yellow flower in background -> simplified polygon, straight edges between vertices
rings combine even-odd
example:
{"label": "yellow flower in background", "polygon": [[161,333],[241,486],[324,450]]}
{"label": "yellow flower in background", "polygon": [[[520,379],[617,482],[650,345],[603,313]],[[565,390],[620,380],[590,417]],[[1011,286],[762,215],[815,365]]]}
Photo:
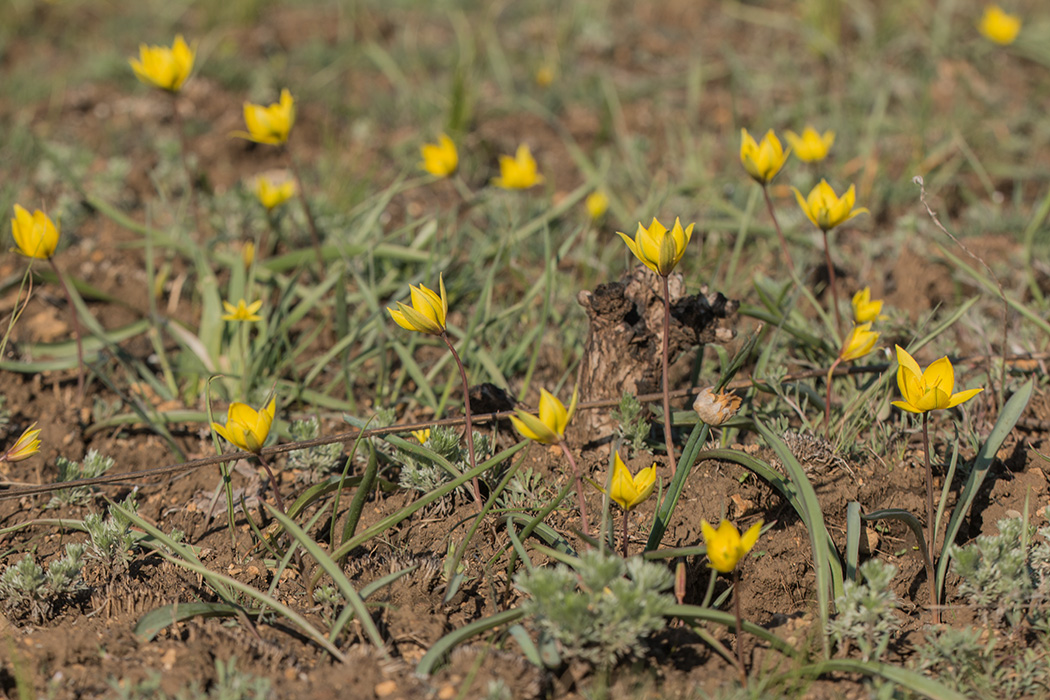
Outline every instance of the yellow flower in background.
{"label": "yellow flower in background", "polygon": [[172,92],[178,92],[192,71],[196,52],[188,46],[181,35],[177,35],[172,47],[139,45],[140,59],[130,58],[129,62],[136,76],[142,82]]}
{"label": "yellow flower in background", "polygon": [[516,410],[517,416],[510,418],[514,426],[523,437],[547,445],[558,444],[564,440],[564,434],[568,424],[574,415],[578,401],[578,390],[575,389],[568,409],[546,389],[542,389],[539,404],[538,416],[526,412],[520,409]]}
{"label": "yellow flower in background", "polygon": [[993,4],[986,7],[978,26],[980,33],[990,40],[1001,45],[1008,45],[1014,42],[1021,29],[1021,20],[1019,16],[1008,14],[997,5]]}
{"label": "yellow flower in background", "polygon": [[552,84],[555,78],[555,70],[549,65],[542,65],[535,73],[534,78],[536,85],[542,88],[546,88]]}
{"label": "yellow flower in background", "polygon": [[894,406],[913,413],[923,413],[934,410],[951,408],[961,404],[981,392],[984,388],[970,389],[954,394],[954,369],[947,356],[935,361],[923,372],[912,356],[898,345],[896,351],[898,363],[897,380],[903,400],[892,402]]}
{"label": "yellow flower in background", "polygon": [[429,438],[431,432],[429,428],[419,430],[411,431],[411,435],[421,444],[419,445],[424,445]]}
{"label": "yellow flower in background", "polygon": [[260,452],[268,436],[275,414],[275,399],[271,399],[268,405],[257,412],[245,403],[235,402],[229,406],[227,421],[225,427],[213,421],[210,425],[218,434],[235,446],[242,450],[255,453]]}
{"label": "yellow flower in background", "polygon": [[60,234],[59,229],[47,215],[40,210],[35,210],[31,215],[26,209],[15,203],[14,208],[15,217],[11,220],[12,228],[12,234],[19,251],[25,256],[43,260],[49,259],[53,254],[57,246]]}
{"label": "yellow flower in background", "polygon": [[843,343],[839,356],[841,361],[854,361],[870,353],[874,348],[880,334],[871,330],[871,321],[854,327]]}
{"label": "yellow flower in background", "polygon": [[286,180],[282,182],[277,182],[266,176],[259,176],[255,181],[254,192],[259,202],[268,210],[272,210],[286,202],[296,194],[296,184],[294,180]]}
{"label": "yellow flower in background", "polygon": [[436,335],[442,335],[446,329],[446,318],[448,310],[447,297],[442,274],[439,278],[439,294],[423,285],[418,287],[410,286],[411,298],[411,306],[397,301],[397,309],[386,308],[391,317],[398,325],[407,330]]}
{"label": "yellow flower in background", "polygon": [[255,259],[256,249],[254,242],[250,241],[246,241],[242,246],[241,252],[243,265],[247,268],[250,268]]}
{"label": "yellow flower in background", "polygon": [[653,492],[656,479],[656,464],[641,470],[633,477],[618,453],[615,453],[613,472],[610,484],[609,497],[619,505],[625,511],[631,510],[646,500]]}
{"label": "yellow flower in background", "polygon": [[222,320],[238,322],[240,321],[251,322],[262,321],[262,317],[256,313],[262,308],[263,300],[257,300],[248,305],[243,298],[238,301],[236,306],[229,302],[224,300],[222,303],[226,313],[222,316]]}
{"label": "yellow flower in background", "polygon": [[247,132],[234,132],[234,136],[248,139],[260,143],[276,145],[286,143],[295,121],[296,112],[293,99],[288,89],[282,89],[279,102],[265,106],[246,102],[243,109]]}
{"label": "yellow flower in background", "polygon": [[597,190],[586,197],[585,202],[585,207],[591,220],[596,221],[600,219],[608,210],[609,200],[605,192],[601,190]]}
{"label": "yellow flower in background", "polygon": [[835,139],[835,132],[828,130],[822,135],[810,126],[805,126],[801,136],[792,131],[786,131],[785,135],[795,155],[804,162],[813,162],[825,160]]}
{"label": "yellow flower in background", "polygon": [[421,149],[422,160],[418,167],[433,175],[439,177],[450,177],[458,168],[458,153],[455,143],[446,134],[440,134],[437,144],[422,144]]}
{"label": "yellow flower in background", "polygon": [[527,189],[543,182],[545,178],[537,172],[537,164],[528,146],[523,144],[518,147],[515,157],[504,155],[499,158],[500,170],[500,176],[492,179],[492,184],[497,187],[505,189]]}
{"label": "yellow flower in background", "polygon": [[815,226],[826,232],[862,213],[869,213],[866,208],[854,209],[855,199],[855,188],[852,184],[841,198],[835,193],[833,188],[823,179],[811,191],[808,198],[804,198],[797,188],[793,188],[798,202],[803,211]]}
{"label": "yellow flower in background", "polygon": [[722,573],[731,573],[737,566],[739,562],[753,547],[757,541],[763,522],[760,520],[753,525],[741,536],[736,527],[727,520],[722,520],[717,530],[710,525],[706,520],[701,520],[701,527],[711,568]]}
{"label": "yellow flower in background", "polygon": [[764,185],[769,183],[779,172],[787,160],[790,153],[783,150],[781,143],[771,128],[759,143],[745,129],[741,129],[741,141],[740,160],[751,177],[759,183]]}
{"label": "yellow flower in background", "polygon": [[639,223],[634,239],[621,232],[617,232],[632,252],[642,263],[661,276],[669,275],[684,255],[691,236],[694,224],[690,224],[687,228],[683,229],[678,217],[670,231],[655,218],[648,228]]}
{"label": "yellow flower in background", "polygon": [[36,424],[34,421],[20,436],[14,445],[7,450],[0,458],[0,462],[4,462],[11,463],[21,461],[30,457],[39,451],[40,441],[39,436],[41,429],[36,429]]}
{"label": "yellow flower in background", "polygon": [[879,319],[883,304],[883,300],[872,300],[871,297],[870,287],[866,287],[853,295],[851,302],[854,313],[854,318],[857,323],[864,323],[874,321]]}

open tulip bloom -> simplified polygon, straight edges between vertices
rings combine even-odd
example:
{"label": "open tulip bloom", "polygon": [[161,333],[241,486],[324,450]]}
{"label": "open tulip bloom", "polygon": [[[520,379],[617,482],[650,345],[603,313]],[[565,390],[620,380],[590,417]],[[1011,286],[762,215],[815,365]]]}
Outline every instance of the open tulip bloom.
{"label": "open tulip bloom", "polygon": [[404,329],[421,333],[442,336],[446,331],[446,319],[448,311],[447,295],[443,281],[443,276],[439,276],[439,293],[432,290],[423,285],[416,286],[410,286],[411,306],[397,301],[397,309],[387,308],[388,312],[393,320]]}
{"label": "open tulip bloom", "polygon": [[978,26],[980,33],[993,42],[1002,45],[1008,45],[1014,42],[1021,29],[1021,21],[1020,17],[1006,12],[998,5],[993,4],[986,7]]}
{"label": "open tulip bloom", "polygon": [[181,35],[177,35],[172,47],[140,45],[140,59],[130,58],[129,62],[137,78],[142,82],[173,93],[178,92],[192,71],[196,52],[189,47]]}
{"label": "open tulip bloom", "polygon": [[879,320],[883,305],[883,300],[872,300],[869,286],[865,288],[855,293],[851,300],[851,304],[853,309],[855,322],[859,324]]}
{"label": "open tulip bloom", "polygon": [[217,433],[239,449],[257,454],[259,454],[269,434],[275,415],[275,399],[271,399],[267,405],[258,411],[243,403],[237,402],[231,403],[228,409],[227,421],[225,426],[213,421],[211,426]]}
{"label": "open tulip bloom", "polygon": [[502,155],[499,160],[500,176],[493,178],[492,183],[496,187],[509,190],[518,189],[527,189],[543,182],[545,178],[537,172],[537,164],[528,146],[523,144],[518,147],[515,156]]}
{"label": "open tulip bloom", "polygon": [[582,485],[582,474],[565,440],[565,431],[576,410],[578,402],[578,389],[574,390],[568,410],[561,401],[545,389],[541,389],[538,416],[517,408],[515,416],[510,417],[512,424],[523,437],[541,444],[559,446],[569,462],[575,476],[577,496],[581,517],[582,530],[585,535],[590,535],[586,507]]}
{"label": "open tulip bloom", "polygon": [[810,126],[806,126],[800,136],[792,131],[786,131],[785,135],[791,147],[791,151],[803,162],[815,162],[825,160],[835,139],[835,133],[829,130],[822,135]]}
{"label": "open tulip bloom", "polygon": [[759,143],[750,135],[746,128],[742,128],[741,136],[740,160],[748,173],[755,181],[764,186],[771,182],[786,162],[790,154],[790,150],[785,152],[779,140],[771,128]]}
{"label": "open tulip bloom", "polygon": [[895,346],[898,363],[897,380],[903,399],[892,402],[894,406],[911,413],[921,413],[923,417],[923,441],[926,477],[927,505],[927,555],[925,559],[930,590],[930,602],[934,624],[939,623],[939,614],[937,610],[938,594],[935,575],[932,569],[936,551],[935,542],[936,534],[934,527],[933,483],[928,430],[928,418],[931,411],[955,407],[969,400],[982,391],[983,387],[954,393],[954,369],[947,357],[940,358],[923,371],[911,355],[899,346]]}
{"label": "open tulip bloom", "polygon": [[421,146],[421,152],[422,160],[419,165],[421,169],[437,177],[450,177],[458,168],[458,154],[455,143],[446,134],[440,134],[438,144],[427,143]]}
{"label": "open tulip bloom", "polygon": [[626,558],[628,553],[628,524],[629,512],[649,498],[654,489],[656,480],[656,465],[654,464],[641,470],[636,474],[632,476],[629,470],[623,462],[617,451],[614,455],[614,462],[608,494],[611,500],[617,503],[623,511],[622,555]]}
{"label": "open tulip bloom", "polygon": [[248,132],[236,132],[232,135],[260,143],[276,145],[285,143],[295,122],[296,113],[293,97],[287,89],[283,89],[280,95],[279,102],[273,103],[268,106],[246,102],[242,111]]}
{"label": "open tulip bloom", "polygon": [[741,642],[743,621],[740,601],[743,594],[743,584],[739,574],[738,563],[754,547],[760,534],[763,523],[760,519],[742,535],[732,523],[723,519],[717,529],[705,520],[701,520],[701,529],[707,551],[710,566],[714,571],[733,575],[733,595],[737,637],[736,642],[737,658],[743,686],[747,687],[747,676]]}

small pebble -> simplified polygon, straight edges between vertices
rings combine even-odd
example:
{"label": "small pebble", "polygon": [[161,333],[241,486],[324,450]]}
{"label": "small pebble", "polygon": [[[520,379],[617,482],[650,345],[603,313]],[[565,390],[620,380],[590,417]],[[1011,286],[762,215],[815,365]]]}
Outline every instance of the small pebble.
{"label": "small pebble", "polygon": [[394,693],[397,689],[397,683],[391,679],[380,683],[375,686],[374,691],[375,695],[380,698],[386,697]]}

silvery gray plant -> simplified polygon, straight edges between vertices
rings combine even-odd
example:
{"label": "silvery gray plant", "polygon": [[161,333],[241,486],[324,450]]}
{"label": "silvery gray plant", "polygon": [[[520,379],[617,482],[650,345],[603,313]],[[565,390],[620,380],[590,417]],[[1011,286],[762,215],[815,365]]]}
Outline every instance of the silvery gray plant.
{"label": "silvery gray plant", "polygon": [[557,655],[544,657],[556,665],[562,660],[578,659],[608,669],[623,657],[642,655],[643,639],[666,626],[666,616],[675,604],[673,596],[665,592],[673,585],[673,577],[666,567],[635,557],[626,561],[613,553],[591,550],[581,554],[571,567],[560,563],[552,567],[541,567],[516,575],[515,585],[529,596],[521,606],[533,627],[539,631],[540,648],[556,647]]}
{"label": "silvery gray plant", "polygon": [[845,581],[843,595],[836,599],[837,616],[828,623],[828,631],[840,650],[847,650],[851,644],[856,646],[863,661],[879,661],[885,653],[893,632],[901,626],[893,613],[901,603],[890,586],[897,567],[878,559],[870,559],[857,568],[864,582]]}
{"label": "silvery gray plant", "polygon": [[7,610],[18,616],[26,615],[38,623],[51,618],[62,598],[84,586],[80,578],[82,561],[85,549],[84,545],[71,543],[66,545],[65,556],[50,563],[46,571],[28,553],[20,561],[7,567],[0,576],[0,599]]}

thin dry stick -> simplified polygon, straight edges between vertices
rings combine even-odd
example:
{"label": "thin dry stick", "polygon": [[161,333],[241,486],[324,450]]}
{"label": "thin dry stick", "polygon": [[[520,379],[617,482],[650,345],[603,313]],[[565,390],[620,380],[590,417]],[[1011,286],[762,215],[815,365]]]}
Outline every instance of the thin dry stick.
{"label": "thin dry stick", "polygon": [[[44,494],[67,488],[109,485],[176,474],[216,465],[221,462],[247,458],[254,455],[249,452],[232,452],[144,470],[71,481],[58,484],[35,485],[25,489],[0,490],[0,500]],[[350,443],[362,437],[378,437],[394,433],[404,433],[435,426],[455,426],[464,424],[465,418],[446,418],[345,432],[306,440],[284,443],[263,449],[262,453],[269,456],[340,442]],[[885,372],[891,366],[887,363],[841,367],[834,371],[834,377]],[[471,416],[474,424],[488,423],[515,416],[517,411],[509,410]],[[593,410],[617,406],[622,399],[614,398],[579,403],[576,410]],[[827,371],[819,368],[785,375],[782,381],[793,382],[804,379],[826,376]],[[1050,353],[1023,353],[1006,357],[1007,362],[1040,361],[1050,359]],[[747,388],[757,384],[753,377],[732,381],[726,386],[727,390]],[[953,359],[957,364],[975,364],[986,360],[987,356],[977,355]],[[696,386],[670,392],[671,396],[678,398],[694,394],[705,387]],[[637,401],[646,402],[661,400],[663,393],[650,393],[636,396]],[[85,437],[114,426],[103,422],[88,428],[85,432]]]}
{"label": "thin dry stick", "polygon": [[[467,441],[469,462],[472,470],[476,468],[476,459],[474,451],[473,434],[473,426],[468,381],[464,366],[446,331],[442,331],[441,336],[449,349],[458,367],[464,389],[465,432]],[[475,500],[479,511],[484,507],[481,495],[479,477],[475,475],[472,481]]]}
{"label": "thin dry stick", "polygon": [[667,274],[661,276],[663,290],[664,312],[664,319],[662,339],[662,385],[665,441],[669,467],[672,473],[676,470],[676,462],[674,454],[672,427],[672,417],[670,404],[669,385],[669,338],[671,326],[671,319],[669,293],[669,283]]}
{"label": "thin dry stick", "polygon": [[795,278],[795,270],[792,259],[789,253],[786,238],[783,233],[775,213],[775,209],[771,198],[768,191],[768,186],[763,183],[762,188],[765,201],[781,245],[784,257],[791,275]]}
{"label": "thin dry stick", "polygon": [[[979,263],[992,278],[995,282],[1004,307],[1001,348],[1000,355],[1002,359],[1002,363],[999,386],[996,392],[997,402],[997,409],[1003,406],[1006,378],[1006,371],[1009,313],[1009,304],[1004,289],[1000,280],[982,258],[972,252],[950,232],[946,229],[927,202],[923,178],[919,176],[915,176],[912,181],[920,187],[920,201],[936,227],[946,235],[972,259]],[[990,381],[993,374],[989,358],[988,372]]]}

